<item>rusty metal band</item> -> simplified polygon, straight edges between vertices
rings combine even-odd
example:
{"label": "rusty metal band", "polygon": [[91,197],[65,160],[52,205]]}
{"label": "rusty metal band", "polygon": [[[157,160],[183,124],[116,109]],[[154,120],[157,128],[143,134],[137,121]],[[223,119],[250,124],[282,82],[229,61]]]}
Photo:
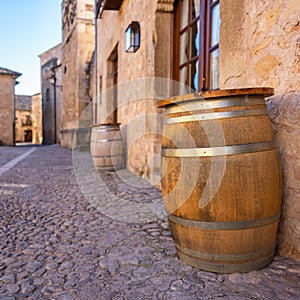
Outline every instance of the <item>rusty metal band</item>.
{"label": "rusty metal band", "polygon": [[265,101],[264,98],[260,97],[251,97],[251,101],[248,97],[243,97],[241,98],[228,98],[220,100],[206,100],[201,98],[197,99],[195,99],[192,101],[169,106],[167,109],[167,114],[174,113],[178,113],[190,111],[200,110],[204,110],[222,108],[240,106],[248,106],[261,105],[265,105]]}
{"label": "rusty metal band", "polygon": [[169,221],[183,226],[206,230],[235,230],[248,229],[260,227],[268,225],[278,221],[280,216],[280,213],[261,219],[233,222],[206,222],[186,219],[172,215],[168,216]]}
{"label": "rusty metal band", "polygon": [[273,254],[274,254],[274,247],[265,249],[261,251],[239,254],[223,254],[209,253],[205,253],[193,250],[182,246],[177,243],[174,243],[176,248],[183,253],[200,259],[213,260],[224,260],[237,261],[253,259],[258,258],[267,257]]}
{"label": "rusty metal band", "polygon": [[164,124],[185,123],[185,122],[202,121],[218,119],[235,118],[240,117],[253,116],[268,115],[268,113],[266,109],[255,109],[253,110],[242,110],[226,112],[222,112],[208,113],[192,115],[181,116],[172,118],[168,118],[164,120]]}
{"label": "rusty metal band", "polygon": [[222,273],[238,273],[249,272],[255,270],[261,269],[266,266],[270,264],[272,262],[274,254],[260,260],[246,263],[222,263],[206,262],[198,260],[178,251],[178,255],[182,261],[183,261],[189,265],[193,266],[197,268],[211,272]]}
{"label": "rusty metal band", "polygon": [[266,141],[268,142],[263,142],[248,144],[229,146],[218,147],[200,148],[190,148],[174,149],[162,148],[162,156],[167,157],[206,157],[219,156],[230,155],[250,153],[257,152],[266,151],[270,150],[275,149],[275,145],[273,141]]}
{"label": "rusty metal band", "polygon": [[102,142],[109,142],[118,141],[122,141],[122,139],[99,139],[101,140],[95,139],[97,140],[90,141],[95,143]]}

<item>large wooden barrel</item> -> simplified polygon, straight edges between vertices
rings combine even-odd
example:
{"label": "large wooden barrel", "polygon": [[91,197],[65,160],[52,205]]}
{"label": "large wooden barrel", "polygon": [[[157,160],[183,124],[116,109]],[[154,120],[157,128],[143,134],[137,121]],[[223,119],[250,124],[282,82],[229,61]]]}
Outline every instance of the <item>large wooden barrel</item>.
{"label": "large wooden barrel", "polygon": [[122,139],[119,124],[98,124],[92,125],[91,136],[91,153],[93,160],[95,166],[97,170],[102,171],[113,171],[121,169],[123,166],[123,150]]}
{"label": "large wooden barrel", "polygon": [[162,154],[162,192],[171,230],[179,258],[188,264],[207,271],[222,273],[245,272],[260,269],[271,263],[274,254],[281,204],[281,180],[279,160],[273,139],[273,133],[264,98],[273,94],[273,88],[252,88],[248,89],[222,90],[179,96],[158,102],[158,106],[166,109],[163,131]]}

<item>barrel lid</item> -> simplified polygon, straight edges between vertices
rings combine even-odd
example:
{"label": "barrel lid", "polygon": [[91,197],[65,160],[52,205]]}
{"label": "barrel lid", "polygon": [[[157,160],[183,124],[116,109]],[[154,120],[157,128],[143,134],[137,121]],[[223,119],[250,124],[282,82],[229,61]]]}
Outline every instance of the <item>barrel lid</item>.
{"label": "barrel lid", "polygon": [[269,87],[258,87],[254,88],[248,88],[228,89],[214,90],[202,92],[197,92],[193,94],[188,94],[171,97],[172,98],[162,100],[158,102],[158,107],[163,107],[181,102],[194,100],[198,98],[199,99],[203,98],[203,99],[207,100],[215,98],[219,98],[235,96],[248,95],[261,95],[265,97],[269,97],[273,95],[274,95],[274,89]]}

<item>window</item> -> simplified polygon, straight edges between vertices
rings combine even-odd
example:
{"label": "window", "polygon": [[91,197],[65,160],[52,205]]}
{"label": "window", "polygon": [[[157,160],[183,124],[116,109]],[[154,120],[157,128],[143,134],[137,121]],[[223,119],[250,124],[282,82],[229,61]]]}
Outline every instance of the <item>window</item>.
{"label": "window", "polygon": [[22,126],[31,126],[32,124],[32,120],[31,115],[26,115],[25,118],[26,116],[25,120],[23,117],[22,122]]}
{"label": "window", "polygon": [[219,73],[219,42],[220,20],[220,0],[178,0],[176,6],[174,16],[174,51],[173,55],[174,61],[173,79],[185,84],[186,85],[197,91],[211,89],[218,89]]}
{"label": "window", "polygon": [[25,120],[26,124],[26,125],[31,126],[32,124],[32,120],[31,115],[26,115],[26,122]]}

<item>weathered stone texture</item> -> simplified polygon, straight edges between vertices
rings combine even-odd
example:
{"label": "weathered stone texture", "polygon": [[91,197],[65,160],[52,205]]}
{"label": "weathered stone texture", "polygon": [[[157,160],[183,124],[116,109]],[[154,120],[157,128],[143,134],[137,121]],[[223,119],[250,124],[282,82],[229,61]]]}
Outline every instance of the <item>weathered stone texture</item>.
{"label": "weathered stone texture", "polygon": [[14,117],[15,119],[14,110],[14,90],[15,80],[13,76],[2,74],[0,74],[0,125],[1,123],[0,130],[0,144],[9,145],[14,145]]}
{"label": "weathered stone texture", "polygon": [[32,143],[35,144],[41,144],[43,139],[42,134],[42,102],[41,93],[39,93],[32,96],[32,124],[33,136]]}
{"label": "weathered stone texture", "polygon": [[299,199],[300,191],[299,187],[300,149],[299,129],[300,111],[300,55],[300,14],[299,1],[295,0],[265,1],[239,1],[232,0],[221,2],[221,18],[222,22],[220,44],[220,88],[231,88],[257,86],[269,86],[275,88],[275,95],[268,100],[268,107],[273,126],[280,155],[283,177],[283,204],[279,240],[279,248],[282,254],[300,259],[300,218]]}
{"label": "weathered stone texture", "polygon": [[297,258],[300,258],[300,178],[299,172],[300,166],[300,122],[300,92],[295,92],[273,97],[268,106],[276,134],[276,139],[280,155],[282,169],[283,187],[283,196],[282,215],[280,227],[279,244],[280,250],[282,254]]}
{"label": "weathered stone texture", "polygon": [[[77,44],[76,37],[73,39],[71,35],[69,40],[62,45],[62,53],[63,51],[62,57],[64,73],[62,79],[63,87],[63,129],[70,128],[74,128],[77,126],[78,114],[78,110],[77,103],[76,99],[78,98],[77,94],[78,92],[77,88],[75,88],[77,80],[76,67],[74,63],[76,56],[75,49],[77,49]],[[72,36],[77,34],[73,31]]]}
{"label": "weathered stone texture", "polygon": [[60,142],[60,132],[62,124],[62,114],[63,116],[62,107],[62,69],[61,65],[62,55],[61,44],[59,44],[45,52],[40,55],[41,75],[41,94],[42,98],[43,124],[42,128],[43,134],[43,143],[50,144]]}
{"label": "weathered stone texture", "polygon": [[[139,1],[124,0],[118,12],[112,11],[104,11],[102,18],[98,20],[97,63],[97,77],[102,79],[102,96],[98,83],[98,107],[96,124],[105,121],[111,121],[111,117],[107,119],[113,109],[112,101],[113,95],[113,90],[108,90],[113,86],[112,75],[112,56],[117,46],[118,68],[118,112],[118,122],[120,122],[123,135],[126,158],[127,168],[134,173],[155,183],[160,174],[160,163],[161,131],[162,127],[160,113],[157,107],[157,101],[154,97],[154,91],[151,80],[139,80],[143,78],[163,77],[170,78],[170,54],[171,32],[165,29],[171,26],[171,13],[174,1]],[[140,24],[140,48],[134,53],[125,53],[125,32],[128,26],[133,20]]]}
{"label": "weathered stone texture", "polygon": [[220,86],[225,88],[233,81],[233,86],[246,86],[245,76],[246,72],[245,68],[246,64],[246,41],[244,36],[243,27],[245,20],[245,9],[242,1],[228,0],[220,5],[221,22],[220,43]]}
{"label": "weathered stone texture", "polygon": [[90,81],[89,83],[90,63],[94,49],[94,0],[79,0],[69,1],[65,0],[63,3],[63,37],[62,50],[63,74],[62,78],[63,90],[63,112],[61,145],[68,148],[72,148],[73,144],[73,135],[75,129],[82,126],[82,123],[89,123],[89,120],[80,120],[82,113],[90,102],[89,91]]}
{"label": "weathered stone texture", "polygon": [[157,11],[164,12],[172,12],[174,7],[173,5],[175,1],[176,0],[157,0]]}

